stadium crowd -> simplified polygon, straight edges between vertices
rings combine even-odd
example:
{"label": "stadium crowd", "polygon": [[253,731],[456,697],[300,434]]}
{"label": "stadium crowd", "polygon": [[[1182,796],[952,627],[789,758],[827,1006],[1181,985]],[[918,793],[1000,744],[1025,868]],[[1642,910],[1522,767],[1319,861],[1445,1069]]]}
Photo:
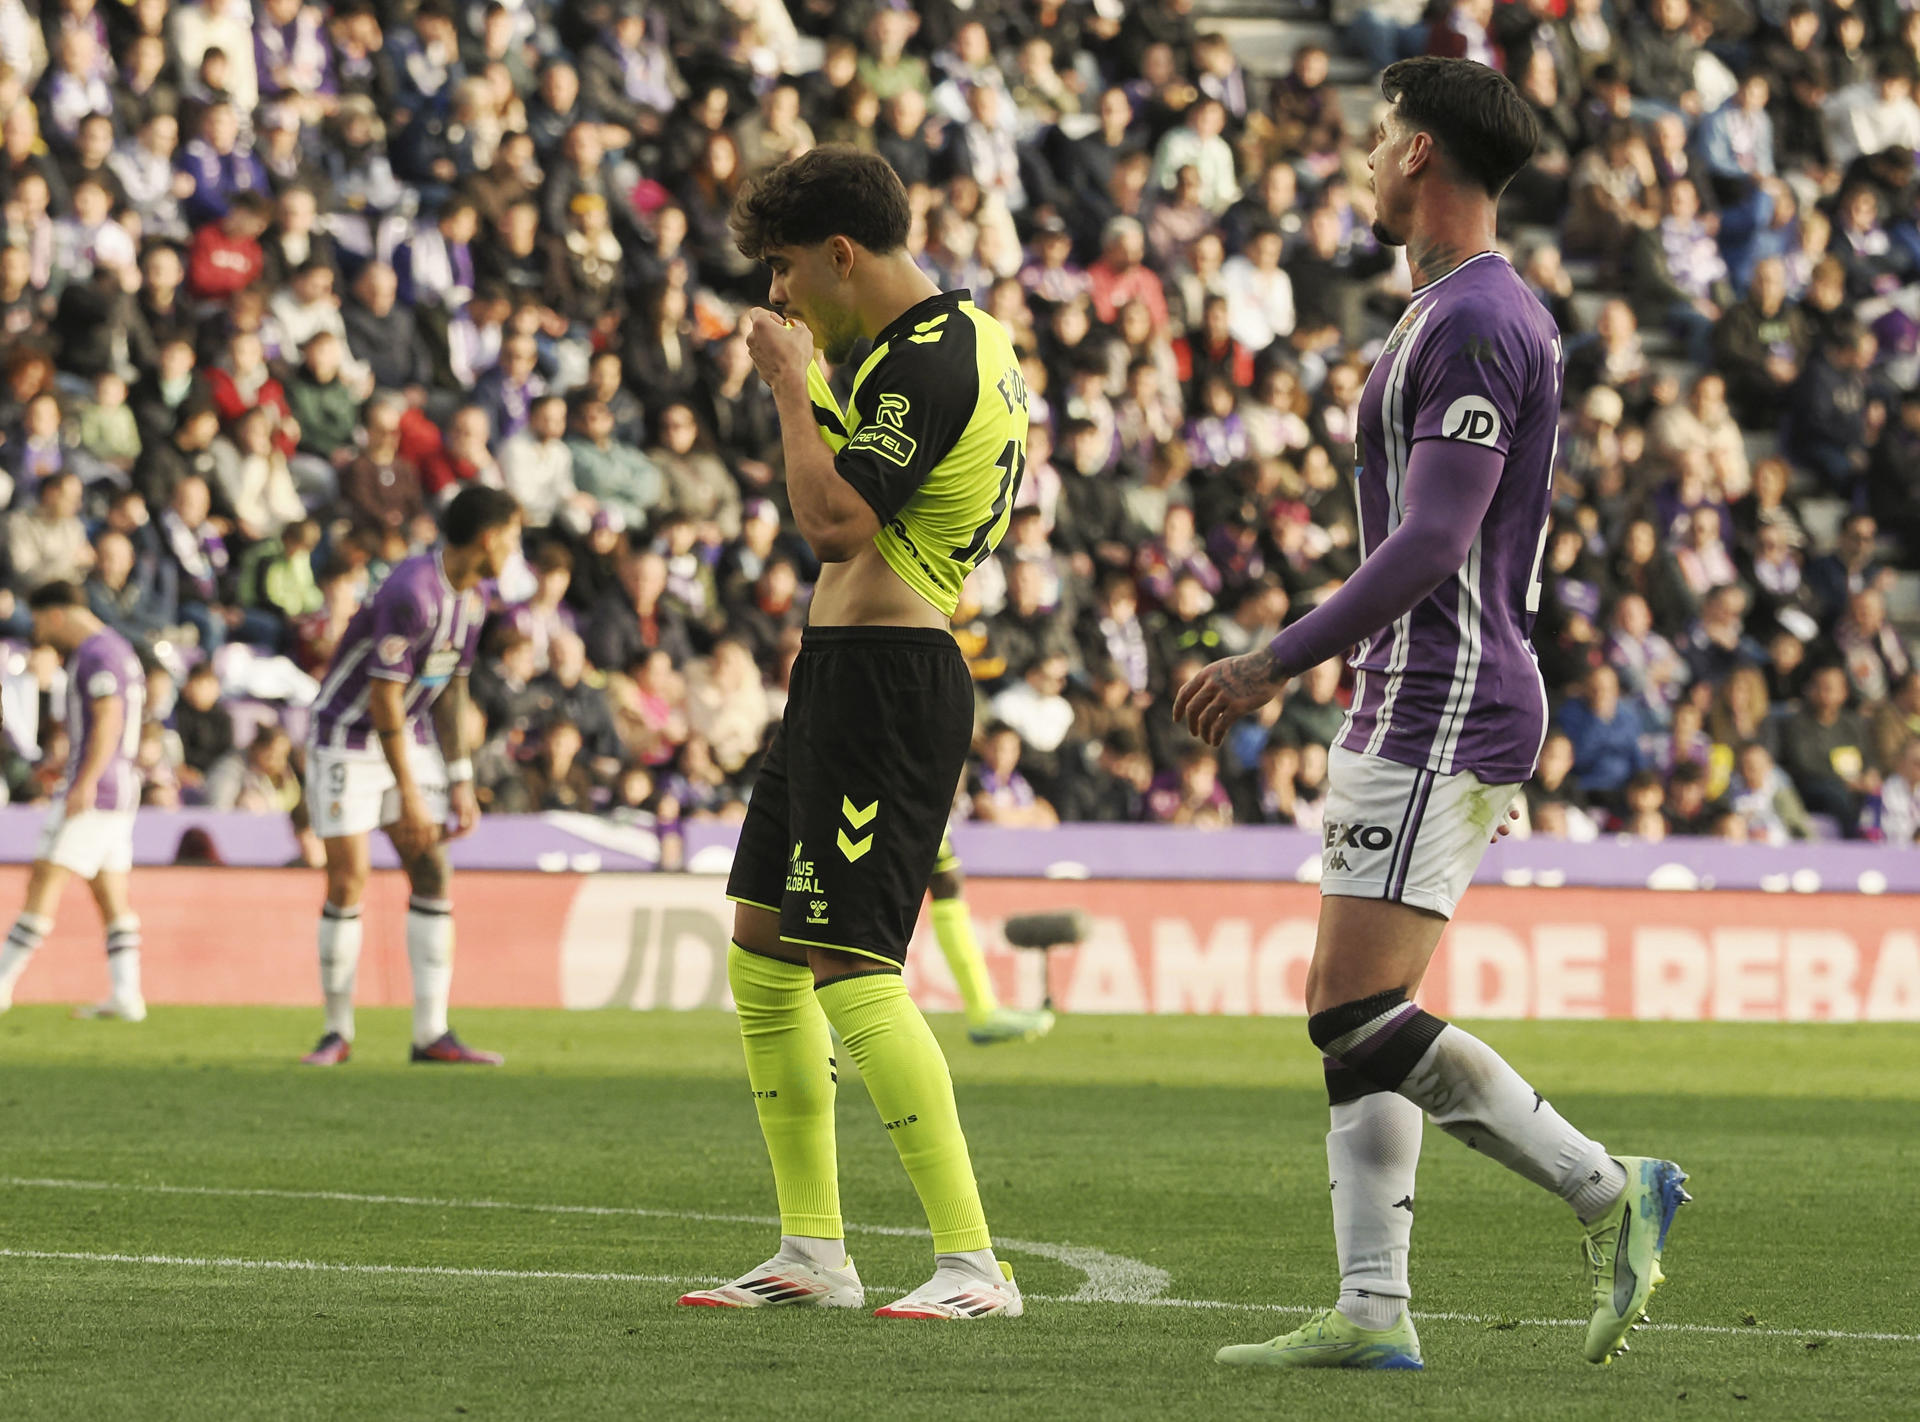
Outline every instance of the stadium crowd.
{"label": "stadium crowd", "polygon": [[[1205,661],[1257,646],[1339,584],[1358,557],[1350,463],[1358,391],[1409,291],[1405,260],[1370,235],[1367,147],[1313,44],[1264,84],[1179,0],[551,0],[0,0],[0,480],[7,790],[17,803],[44,797],[63,764],[58,659],[27,646],[26,593],[71,578],[152,667],[141,750],[148,800],[298,812],[302,709],[347,619],[387,566],[433,539],[435,508],[469,481],[504,484],[528,511],[527,569],[500,585],[474,680],[478,783],[491,811],[582,810],[649,824],[738,815],[783,696],[816,566],[785,510],[778,423],[739,326],[766,281],[729,243],[726,213],[743,178],[822,141],[884,154],[910,187],[915,255],[942,288],[965,288],[1015,332],[1034,406],[1027,472],[1003,548],[972,577],[954,626],[979,686],[979,745],[955,813],[1010,825],[1072,819],[1317,825],[1347,687],[1340,663],[1321,665],[1213,753],[1172,724],[1171,692]],[[1920,15],[1888,0],[1373,0],[1333,16],[1352,55],[1374,66],[1426,52],[1502,66],[1537,111],[1544,141],[1505,204],[1513,258],[1564,331],[1567,371],[1555,517],[1543,540],[1538,647],[1556,714],[1526,806],[1535,835],[1913,838],[1920,825],[1920,669],[1887,612],[1896,570],[1920,567],[1920,103]]]}

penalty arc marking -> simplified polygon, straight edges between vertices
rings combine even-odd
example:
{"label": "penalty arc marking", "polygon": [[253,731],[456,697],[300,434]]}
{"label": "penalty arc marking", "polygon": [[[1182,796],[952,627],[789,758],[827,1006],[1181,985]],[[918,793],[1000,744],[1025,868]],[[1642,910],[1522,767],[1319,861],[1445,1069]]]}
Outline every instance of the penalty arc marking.
{"label": "penalty arc marking", "polygon": [[[599,1271],[570,1271],[52,1250],[0,1247],[0,1258],[56,1262],[288,1272],[598,1283],[645,1283],[687,1287],[725,1282],[718,1277]],[[455,1199],[329,1191],[139,1184],[52,1178],[0,1177],[0,1187],[233,1198],[258,1198],[593,1216],[681,1219],[699,1222],[778,1226],[778,1217],[648,1208]],[[1293,1314],[1311,1311],[1318,1306],[1167,1297],[1168,1273],[1151,1265],[1090,1247],[1006,1239],[995,1242],[1010,1251],[1050,1258],[1080,1270],[1088,1277],[1080,1289],[1071,1295],[1026,1294],[1032,1301],[1068,1304],[1103,1303],[1199,1310]],[[1642,1325],[1647,1331],[1729,1336],[1920,1344],[1920,1333],[1832,1330],[1662,1322]],[[1486,1315],[1462,1312],[1415,1310],[1417,1320],[1585,1329],[1587,1319]],[[931,1237],[923,1227],[847,1225],[848,1232],[911,1238]],[[905,1290],[868,1287],[870,1295],[898,1298]]]}

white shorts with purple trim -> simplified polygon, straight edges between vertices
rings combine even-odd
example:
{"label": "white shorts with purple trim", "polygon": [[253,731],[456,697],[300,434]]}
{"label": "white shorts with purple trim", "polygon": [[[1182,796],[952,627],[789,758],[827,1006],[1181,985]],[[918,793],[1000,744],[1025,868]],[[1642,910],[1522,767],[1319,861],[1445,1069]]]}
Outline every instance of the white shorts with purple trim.
{"label": "white shorts with purple trim", "polygon": [[[399,818],[399,795],[394,776],[380,748],[354,750],[325,746],[308,747],[307,799],[313,829],[322,839],[360,836],[385,827]],[[443,823],[448,814],[449,786],[444,760],[437,750],[415,742],[409,742],[409,765],[430,819]]]}
{"label": "white shorts with purple trim", "polygon": [[56,799],[44,824],[35,859],[57,865],[90,882],[102,871],[129,873],[133,860],[134,810],[87,810],[68,819],[63,800]]}
{"label": "white shorts with purple trim", "polygon": [[1488,785],[1469,772],[1444,774],[1333,746],[1329,754],[1329,791],[1325,810],[1321,894],[1387,899],[1451,918],[1520,785]]}

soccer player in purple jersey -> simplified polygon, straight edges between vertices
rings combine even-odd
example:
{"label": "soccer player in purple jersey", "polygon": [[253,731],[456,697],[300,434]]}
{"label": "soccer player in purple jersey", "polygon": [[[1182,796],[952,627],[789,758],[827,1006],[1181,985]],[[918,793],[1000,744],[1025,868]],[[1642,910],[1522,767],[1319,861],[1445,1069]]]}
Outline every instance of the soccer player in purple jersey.
{"label": "soccer player in purple jersey", "polygon": [[140,924],[130,907],[128,893],[134,819],[141,783],[134,765],[142,727],[146,685],[144,668],[129,643],[90,612],[84,592],[74,584],[58,581],[36,590],[29,599],[36,641],[57,649],[67,661],[66,713],[69,742],[67,769],[35,854],[24,905],[0,950],[0,1012],[10,1007],[13,989],[28,961],[50,931],[69,874],[87,881],[104,923],[111,990],[103,1002],[77,1011],[75,1015],[136,1021],[146,1018],[140,972]]}
{"label": "soccer player in purple jersey", "polygon": [[326,849],[327,895],[318,930],[319,962],[326,1009],[326,1032],[304,1063],[328,1067],[348,1061],[354,1034],[353,995],[362,934],[361,902],[370,868],[370,832],[384,828],[408,875],[411,891],[405,934],[414,992],[412,1061],[500,1065],[503,1057],[465,1046],[447,1025],[454,942],[445,841],[469,833],[479,818],[471,763],[460,732],[470,673],[486,609],[479,584],[498,577],[520,545],[521,511],[510,494],[480,485],[460,492],[444,513],[442,547],[402,561],[349,622],[313,708],[306,783],[312,822]]}
{"label": "soccer player in purple jersey", "polygon": [[1347,647],[1357,676],[1351,711],[1330,756],[1319,933],[1307,984],[1310,1038],[1322,1050],[1333,1121],[1327,1144],[1341,1289],[1336,1305],[1281,1339],[1220,1350],[1222,1364],[1289,1367],[1421,1368],[1423,1361],[1408,1310],[1408,1249],[1423,1118],[1570,1203],[1582,1223],[1594,1294],[1585,1356],[1609,1362],[1644,1312],[1685,1175],[1669,1160],[1614,1155],[1570,1125],[1489,1046],[1410,1001],[1459,898],[1533,768],[1547,723],[1543,684],[1529,644],[1547,532],[1562,358],[1554,323],[1494,245],[1497,197],[1533,152],[1537,131],[1531,112],[1505,77],[1472,61],[1426,57],[1389,66],[1380,81],[1389,109],[1370,159],[1381,241],[1407,247],[1416,291],[1369,377],[1361,402],[1357,473],[1365,562],[1343,588],[1261,650],[1211,664],[1179,690],[1173,714],[1211,744],[1296,675]]}

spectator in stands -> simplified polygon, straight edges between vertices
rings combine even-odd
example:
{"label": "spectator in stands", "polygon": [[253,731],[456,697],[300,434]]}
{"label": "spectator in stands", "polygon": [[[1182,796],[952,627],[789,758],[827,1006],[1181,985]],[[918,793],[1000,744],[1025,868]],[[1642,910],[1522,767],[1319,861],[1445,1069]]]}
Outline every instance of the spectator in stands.
{"label": "spectator in stands", "polygon": [[1842,656],[1852,692],[1860,703],[1870,706],[1886,699],[1894,686],[1908,675],[1914,666],[1911,654],[1897,631],[1887,621],[1884,597],[1877,588],[1869,586],[1851,594],[1846,613],[1833,628],[1834,645]]}
{"label": "spectator in stands", "polygon": [[1714,328],[1713,359],[1727,382],[1729,401],[1743,425],[1751,429],[1776,426],[1784,402],[1799,379],[1811,349],[1811,338],[1805,313],[1787,303],[1786,268],[1779,258],[1768,258],[1755,265],[1752,284],[1746,297],[1728,309]]}
{"label": "spectator in stands", "polygon": [[1838,619],[1854,595],[1869,588],[1884,589],[1891,579],[1891,570],[1877,553],[1878,527],[1873,516],[1856,513],[1843,520],[1835,550],[1813,561],[1807,569],[1807,580],[1818,600],[1820,617],[1824,625],[1830,625]]}
{"label": "spectator in stands", "polygon": [[1828,153],[1834,166],[1843,170],[1858,157],[1875,155],[1889,148],[1920,149],[1920,111],[1913,102],[1914,61],[1909,57],[1887,52],[1874,61],[1871,80],[1837,86],[1821,107]]}
{"label": "spectator in stands", "polygon": [[973,817],[986,823],[1014,827],[1049,827],[1059,822],[1052,804],[1038,796],[1029,780],[1021,772],[1022,738],[1018,730],[998,720],[987,727],[980,762],[969,778],[968,789]]}
{"label": "spectator in stands", "polygon": [[423,397],[426,387],[433,383],[433,365],[411,307],[398,304],[398,281],[393,268],[377,260],[364,266],[354,283],[352,298],[341,313],[348,351],[371,372],[376,387],[389,390],[417,389]]}
{"label": "spectator in stands", "polygon": [[1849,838],[1857,832],[1864,798],[1878,780],[1868,758],[1871,737],[1863,719],[1848,707],[1849,689],[1845,667],[1830,663],[1816,667],[1807,677],[1802,709],[1784,723],[1781,735],[1783,765],[1810,811],[1830,817]]}
{"label": "spectator in stands", "polygon": [[296,487],[285,455],[274,439],[280,422],[272,408],[255,404],[232,423],[231,434],[216,439],[210,449],[214,464],[214,487],[218,490],[220,503],[242,537],[249,542],[277,537],[290,524],[304,518],[306,510]]}
{"label": "spectator in stands", "polygon": [[1838,327],[1808,365],[1791,393],[1783,445],[1794,460],[1818,476],[1829,492],[1851,500],[1862,486],[1868,463],[1868,445],[1877,434],[1883,408],[1870,398],[1867,375],[1877,349],[1874,336],[1858,324],[1849,322]]}
{"label": "spectator in stands", "polygon": [[1920,738],[1907,743],[1901,755],[1897,771],[1888,777],[1881,787],[1877,832],[1884,843],[1909,848],[1920,842]]}
{"label": "spectator in stands", "polygon": [[528,427],[501,444],[499,462],[506,489],[520,501],[528,528],[542,529],[562,518],[577,531],[584,528],[598,507],[591,495],[583,494],[574,483],[572,450],[566,440],[567,408],[564,397],[551,394],[540,396],[531,406]]}
{"label": "spectator in stands", "polygon": [[1112,324],[1121,306],[1135,300],[1143,301],[1159,326],[1168,320],[1168,310],[1160,278],[1144,264],[1145,236],[1140,221],[1123,215],[1108,222],[1102,238],[1102,256],[1089,270],[1090,290],[1094,314],[1101,323]]}
{"label": "spectator in stands", "polygon": [[665,406],[658,417],[656,442],[648,456],[665,477],[669,506],[677,513],[684,514],[697,523],[711,525],[723,540],[739,536],[742,502],[739,486],[714,448],[710,435],[702,428],[691,404],[676,401]]}
{"label": "spectator in stands", "polygon": [[1644,767],[1645,761],[1641,743],[1646,724],[1632,703],[1621,700],[1617,675],[1610,666],[1602,665],[1590,671],[1580,695],[1567,701],[1560,709],[1561,726],[1574,750],[1573,772],[1588,793],[1601,798],[1617,798],[1624,790],[1629,779]]}
{"label": "spectator in stands", "polygon": [[1755,842],[1777,844],[1813,838],[1813,826],[1790,780],[1777,766],[1767,746],[1757,741],[1746,742],[1738,747],[1736,769],[1727,793],[1732,810],[1746,821],[1748,837]]}
{"label": "spectator in stands", "polygon": [[13,584],[28,592],[55,581],[82,582],[93,563],[95,554],[79,516],[83,489],[76,475],[58,471],[40,482],[33,494],[33,504],[17,509],[7,517],[7,552]]}
{"label": "spectator in stands", "polygon": [[591,661],[598,667],[625,672],[639,664],[648,653],[666,652],[671,667],[684,666],[694,655],[684,612],[674,604],[662,601],[667,579],[666,560],[656,552],[646,551],[628,556],[620,565],[618,586],[600,599],[593,611],[585,637]]}

